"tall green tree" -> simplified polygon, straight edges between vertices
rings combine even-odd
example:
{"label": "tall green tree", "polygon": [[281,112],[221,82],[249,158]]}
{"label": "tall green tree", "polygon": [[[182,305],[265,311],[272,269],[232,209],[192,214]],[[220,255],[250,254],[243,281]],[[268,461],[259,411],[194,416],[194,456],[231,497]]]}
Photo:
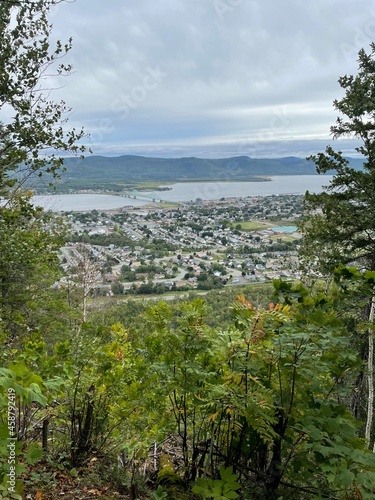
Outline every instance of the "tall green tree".
{"label": "tall green tree", "polygon": [[66,290],[58,288],[55,284],[62,274],[60,269],[59,250],[63,243],[64,225],[59,218],[32,205],[25,195],[13,197],[8,205],[0,209],[0,339],[1,346],[0,363],[6,351],[21,347],[25,339],[34,335],[41,335],[50,346],[58,339],[67,337],[75,311],[69,307]]}
{"label": "tall green tree", "polygon": [[[83,134],[82,130],[69,129],[66,122],[70,109],[64,101],[56,102],[52,99],[55,76],[69,75],[72,67],[60,61],[71,49],[71,41],[51,43],[52,25],[49,20],[50,9],[63,0],[5,0],[0,2],[0,247],[0,365],[4,366],[0,374],[0,453],[3,457],[10,436],[7,424],[7,398],[10,391],[18,405],[17,434],[18,441],[17,466],[23,461],[22,454],[27,448],[26,436],[36,424],[34,404],[38,404],[41,411],[47,402],[48,385],[45,378],[36,373],[39,347],[45,344],[39,342],[40,335],[53,343],[66,328],[60,324],[61,302],[55,301],[55,293],[51,287],[58,273],[59,265],[57,254],[61,241],[61,233],[58,221],[41,209],[34,206],[31,199],[32,193],[23,191],[26,182],[32,175],[39,176],[48,172],[50,180],[58,175],[63,166],[64,156],[84,152],[84,146],[80,144]],[[0,472],[0,491],[5,491],[6,475],[9,471],[9,462],[0,460],[5,465]],[[36,351],[32,352],[27,347],[30,341],[35,342]],[[52,349],[49,344],[46,354]]]}
{"label": "tall green tree", "polygon": [[[354,263],[361,268],[368,271],[375,271],[375,44],[372,42],[370,53],[361,48],[358,58],[358,75],[346,75],[339,78],[340,87],[344,90],[344,97],[334,101],[334,108],[340,113],[331,129],[331,133],[334,139],[348,137],[358,140],[359,145],[355,149],[363,159],[363,168],[355,169],[341,153],[329,145],[324,152],[310,157],[315,162],[318,174],[324,174],[330,171],[335,172],[328,186],[319,194],[306,193],[305,204],[307,215],[302,223],[301,228],[304,237],[301,252],[302,257],[306,260],[309,271],[315,268],[320,272],[330,275],[339,264]],[[358,388],[367,407],[366,437],[370,445],[373,423],[373,403],[374,399],[373,362],[374,349],[373,340],[374,329],[373,325],[375,305],[373,297],[367,297],[367,304],[362,310],[362,318],[369,321],[366,349],[363,340],[360,349],[363,361],[367,363],[367,392],[365,396],[363,384]],[[353,297],[350,306],[354,310],[354,301]],[[357,407],[356,413],[361,413]],[[360,379],[365,379],[361,374]]]}
{"label": "tall green tree", "polygon": [[358,64],[359,62],[358,74],[340,77],[338,81],[345,94],[341,99],[334,101],[334,108],[341,114],[331,128],[331,133],[334,139],[348,137],[359,140],[360,144],[355,149],[363,158],[363,168],[359,170],[354,168],[342,154],[331,146],[327,146],[326,151],[308,158],[315,162],[318,174],[323,174],[334,170],[334,176],[326,188],[319,194],[306,193],[305,208],[308,214],[302,225],[302,231],[304,235],[302,254],[306,256],[318,256],[320,269],[331,272],[340,263],[359,261],[366,269],[375,270],[375,61],[375,46],[373,42],[369,55],[362,49],[359,53]]}
{"label": "tall green tree", "polygon": [[8,343],[22,339],[24,333],[42,327],[41,311],[50,312],[52,301],[48,298],[53,295],[51,286],[57,275],[58,267],[57,251],[62,242],[56,220],[31,204],[31,195],[23,190],[26,181],[33,175],[38,176],[48,172],[50,179],[57,176],[63,165],[65,155],[82,153],[85,148],[80,143],[84,131],[67,128],[67,115],[71,109],[62,101],[56,102],[52,99],[54,76],[68,75],[73,68],[61,61],[71,48],[71,41],[50,43],[52,25],[49,20],[50,9],[63,0],[0,1],[0,195],[3,200],[0,210],[0,303],[1,327]]}
{"label": "tall green tree", "polygon": [[63,164],[63,156],[79,153],[85,148],[78,143],[83,137],[83,131],[69,130],[66,124],[69,107],[62,101],[56,102],[51,99],[54,75],[68,75],[71,71],[70,65],[63,64],[61,59],[71,49],[71,41],[50,43],[52,26],[48,19],[50,11],[61,0],[0,1],[0,194],[2,201],[0,208],[0,324],[2,363],[8,363],[17,352],[21,352],[28,337],[41,334],[45,338],[57,337],[61,333],[57,310],[62,304],[55,301],[52,285],[58,274],[59,262],[56,254],[61,243],[59,224],[52,217],[33,205],[31,201],[31,194],[22,190],[30,176],[45,173],[56,175]]}

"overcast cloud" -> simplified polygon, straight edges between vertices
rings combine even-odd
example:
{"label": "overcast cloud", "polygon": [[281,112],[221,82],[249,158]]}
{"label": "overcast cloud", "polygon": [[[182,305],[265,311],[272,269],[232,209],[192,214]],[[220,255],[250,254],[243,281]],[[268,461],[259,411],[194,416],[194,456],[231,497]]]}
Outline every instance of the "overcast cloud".
{"label": "overcast cloud", "polygon": [[[83,126],[91,135],[91,146],[95,155],[142,154],[148,156],[190,156],[215,157],[242,155],[263,157],[295,155],[302,156],[321,150],[330,142],[329,128],[337,118],[331,102],[343,94],[336,80],[340,75],[357,73],[357,53],[362,46],[368,51],[370,42],[375,41],[375,2],[367,0],[271,0],[106,0],[77,0],[56,7],[52,13],[53,35],[61,39],[73,36],[73,48],[67,59],[74,64],[75,73],[63,82],[65,87],[57,92],[74,110],[70,120],[71,125]],[[352,154],[353,141],[341,141],[339,147],[347,154]]]}

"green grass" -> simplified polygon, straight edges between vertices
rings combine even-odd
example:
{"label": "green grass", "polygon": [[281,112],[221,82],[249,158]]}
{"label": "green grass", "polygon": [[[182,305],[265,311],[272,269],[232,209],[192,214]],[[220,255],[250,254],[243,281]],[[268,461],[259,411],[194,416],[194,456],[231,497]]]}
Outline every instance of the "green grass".
{"label": "green grass", "polygon": [[235,223],[232,225],[234,229],[239,223],[241,226],[241,230],[244,231],[255,231],[259,230],[266,229],[273,226],[273,223],[264,222],[256,221],[244,221],[246,222]]}
{"label": "green grass", "polygon": [[296,220],[284,219],[274,219],[276,220],[271,219],[273,220],[269,224],[273,226],[271,227],[288,226],[297,226],[297,218]]}
{"label": "green grass", "polygon": [[287,234],[276,234],[278,235],[271,236],[270,239],[274,241],[281,240],[284,242],[291,242],[297,239],[299,239]]}
{"label": "green grass", "polygon": [[[178,202],[174,202],[170,201],[172,202],[156,202],[157,207],[160,208],[175,208],[179,206],[179,204]],[[153,207],[155,207],[155,204],[153,204]]]}

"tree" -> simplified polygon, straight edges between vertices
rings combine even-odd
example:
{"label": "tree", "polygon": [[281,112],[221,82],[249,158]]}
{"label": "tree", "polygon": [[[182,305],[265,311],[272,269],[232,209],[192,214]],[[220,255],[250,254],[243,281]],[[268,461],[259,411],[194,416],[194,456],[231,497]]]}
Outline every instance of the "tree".
{"label": "tree", "polygon": [[[62,304],[55,302],[56,294],[52,287],[59,275],[59,261],[57,257],[58,249],[63,243],[61,227],[58,220],[54,219],[51,215],[31,205],[26,197],[14,197],[9,205],[0,209],[0,306],[1,328],[9,347],[22,342],[25,336],[36,330],[45,336],[51,330],[52,324],[58,319]],[[55,311],[50,313],[54,307]]]}
{"label": "tree", "polygon": [[205,304],[202,298],[180,304],[177,317],[169,304],[161,302],[149,310],[147,326],[151,331],[142,330],[138,340],[138,350],[145,353],[149,364],[141,386],[151,388],[151,393],[157,392],[160,409],[159,420],[164,423],[164,437],[174,428],[174,441],[180,449],[180,466],[178,470],[188,483],[203,475],[207,479],[196,481],[202,487],[208,483],[216,485],[216,495],[208,494],[203,498],[237,498],[233,495],[219,494],[223,482],[218,479],[221,468],[231,466],[241,482],[242,498],[353,498],[372,494],[375,477],[375,456],[367,451],[363,440],[358,438],[356,421],[343,404],[349,387],[343,380],[357,368],[357,358],[342,322],[336,317],[334,297],[322,294],[312,295],[301,285],[275,282],[275,299],[281,303],[268,305],[267,309],[258,309],[241,295],[233,305],[234,323],[229,328],[209,329],[205,321]]}
{"label": "tree", "polygon": [[[0,209],[0,321],[1,362],[3,373],[11,374],[7,385],[2,384],[0,425],[5,429],[4,388],[13,387],[19,403],[19,414],[23,416],[22,422],[30,428],[28,416],[35,415],[34,401],[43,412],[47,398],[40,392],[48,389],[44,379],[34,373],[36,357],[27,347],[29,340],[38,345],[40,337],[54,342],[66,332],[65,328],[68,324],[63,317],[66,311],[60,302],[54,300],[61,295],[52,286],[58,274],[59,264],[57,253],[62,243],[62,227],[53,216],[34,206],[31,201],[32,192],[22,191],[27,182],[34,173],[37,177],[47,172],[49,181],[56,177],[64,162],[63,155],[81,153],[85,148],[77,143],[83,138],[83,131],[70,130],[66,128],[67,115],[71,110],[63,101],[55,102],[50,98],[55,75],[68,75],[71,71],[71,66],[60,63],[60,59],[71,49],[71,40],[64,44],[58,40],[52,47],[50,40],[52,26],[48,19],[50,8],[63,0],[8,0],[0,2],[0,193],[2,202]],[[19,449],[25,449],[25,433],[20,433]],[[23,400],[26,388],[31,390]],[[1,441],[8,439],[2,432]],[[49,345],[44,348],[49,351],[53,348]],[[18,384],[17,377],[22,378]],[[24,368],[29,363],[29,369]]]}
{"label": "tree", "polygon": [[[355,263],[363,269],[369,271],[375,271],[375,47],[375,43],[371,43],[371,51],[368,55],[364,49],[360,50],[358,60],[358,74],[340,77],[338,82],[345,93],[343,98],[334,101],[334,107],[340,114],[331,130],[333,138],[351,137],[360,140],[360,145],[354,149],[363,157],[363,166],[359,169],[354,168],[347,159],[343,157],[341,151],[335,151],[330,145],[325,152],[309,157],[315,162],[319,175],[332,171],[336,172],[329,184],[320,194],[306,193],[305,205],[308,215],[300,226],[304,236],[301,254],[306,258],[311,269],[311,263],[317,264],[320,271],[331,274],[339,264]],[[367,398],[366,436],[369,446],[370,444],[373,416],[374,385],[373,378],[373,323],[375,302],[372,296],[363,311],[363,318],[369,321],[368,334],[368,349],[361,348],[363,360],[367,362],[367,377],[368,393],[366,398],[362,394],[362,400]]]}
{"label": "tree", "polygon": [[98,263],[92,260],[89,248],[84,245],[80,245],[77,249],[81,257],[81,259],[78,264],[76,286],[81,291],[80,296],[80,300],[82,304],[82,319],[85,323],[87,319],[88,299],[94,288],[96,280],[100,273],[99,267]]}
{"label": "tree", "polygon": [[119,282],[113,282],[111,286],[111,290],[114,295],[118,295],[123,293],[124,291],[124,286]]}
{"label": "tree", "polygon": [[50,9],[63,0],[0,1],[0,111],[6,111],[0,123],[0,196],[6,201],[0,208],[1,255],[0,260],[0,309],[7,339],[21,338],[20,332],[40,328],[40,311],[47,311],[53,302],[45,299],[52,295],[51,286],[56,278],[58,269],[57,251],[62,242],[62,228],[52,216],[33,206],[31,202],[31,193],[23,191],[23,187],[34,173],[37,177],[48,172],[50,180],[57,175],[64,162],[62,155],[81,153],[85,148],[77,143],[83,136],[83,131],[66,130],[66,116],[71,110],[63,101],[54,102],[50,97],[55,75],[69,75],[72,66],[63,64],[59,61],[71,49],[71,39],[65,44],[58,40],[52,47],[50,40],[52,26],[48,19]]}
{"label": "tree", "polygon": [[55,102],[49,98],[51,79],[54,75],[68,75],[72,70],[71,66],[61,63],[60,59],[70,51],[72,39],[64,44],[59,40],[52,47],[49,39],[52,27],[48,19],[49,9],[63,0],[21,0],[17,2],[0,2],[0,110],[7,109],[8,120],[0,121],[0,194],[8,198],[29,179],[32,174],[36,173],[40,176],[43,171],[56,177],[64,161],[62,155],[75,154],[86,149],[77,143],[83,136],[83,131],[66,130],[67,114],[71,111],[64,101]]}
{"label": "tree", "polygon": [[345,94],[342,99],[334,101],[334,107],[342,116],[338,117],[335,125],[331,127],[331,133],[334,139],[348,136],[360,140],[361,144],[354,149],[364,158],[363,169],[355,169],[340,151],[335,151],[332,146],[327,146],[325,153],[319,153],[308,158],[314,161],[319,174],[336,171],[332,180],[322,193],[316,194],[306,193],[305,208],[309,215],[302,224],[302,231],[304,235],[303,255],[319,255],[320,264],[324,271],[332,271],[338,263],[346,263],[356,260],[368,269],[375,270],[375,120],[375,43],[372,43],[370,55],[362,49],[359,53],[359,74],[340,77],[339,83]]}

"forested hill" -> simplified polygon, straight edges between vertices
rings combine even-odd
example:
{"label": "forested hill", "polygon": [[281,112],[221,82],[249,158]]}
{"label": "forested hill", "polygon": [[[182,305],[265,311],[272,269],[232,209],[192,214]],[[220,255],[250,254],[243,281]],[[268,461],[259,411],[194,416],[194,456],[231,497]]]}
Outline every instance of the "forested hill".
{"label": "forested hill", "polygon": [[[176,181],[199,180],[250,180],[258,176],[316,174],[314,163],[302,158],[292,157],[265,159],[259,159],[242,156],[220,159],[205,159],[192,157],[182,158],[153,158],[141,156],[124,155],[117,157],[89,156],[84,159],[72,158],[66,158],[65,165],[68,171],[64,174],[64,178],[100,180],[109,179],[114,182],[147,181]],[[353,165],[360,167],[361,161],[352,159]]]}
{"label": "forested hill", "polygon": [[[153,183],[170,183],[188,181],[261,181],[270,176],[279,175],[312,175],[316,174],[315,164],[303,158],[289,157],[267,159],[252,158],[245,156],[217,159],[207,159],[191,157],[179,158],[155,158],[142,156],[126,155],[115,157],[109,157],[93,155],[83,159],[75,157],[65,158],[64,165],[65,169],[60,180],[53,179],[49,174],[41,177],[32,177],[26,184],[37,192],[49,191],[51,180],[58,192],[66,192],[84,189],[119,191],[135,186],[140,187],[146,187]],[[350,158],[350,164],[355,168],[361,169],[362,160]]]}

